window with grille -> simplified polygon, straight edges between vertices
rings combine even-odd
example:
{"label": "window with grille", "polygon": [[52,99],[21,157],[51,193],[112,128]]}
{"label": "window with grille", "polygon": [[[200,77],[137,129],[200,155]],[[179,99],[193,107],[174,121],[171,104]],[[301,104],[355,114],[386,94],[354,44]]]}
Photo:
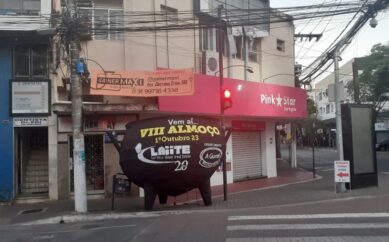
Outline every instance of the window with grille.
{"label": "window with grille", "polygon": [[27,78],[44,77],[48,76],[48,45],[34,45],[32,46],[15,46],[13,53],[13,62],[14,78]]}
{"label": "window with grille", "polygon": [[122,40],[124,37],[123,31],[124,21],[123,9],[92,8],[80,8],[81,26],[81,31],[84,38],[89,36],[93,36],[93,39],[100,40]]}

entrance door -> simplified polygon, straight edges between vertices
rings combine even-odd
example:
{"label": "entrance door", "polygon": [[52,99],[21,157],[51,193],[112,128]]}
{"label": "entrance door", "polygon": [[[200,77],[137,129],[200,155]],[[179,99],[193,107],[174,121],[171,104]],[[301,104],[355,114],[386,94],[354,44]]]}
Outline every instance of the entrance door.
{"label": "entrance door", "polygon": [[[104,135],[84,135],[85,151],[85,157],[86,161],[85,165],[86,179],[87,190],[89,191],[104,190],[104,150],[103,152],[104,144]],[[74,191],[74,181],[73,162],[71,165],[70,175],[71,191]],[[69,140],[69,145],[70,149],[69,152],[71,161],[73,158],[73,141],[71,136]]]}
{"label": "entrance door", "polygon": [[233,176],[233,181],[238,181],[252,179],[257,178],[262,176],[261,153],[261,145],[260,132],[232,132],[232,138]]}
{"label": "entrance door", "polygon": [[47,127],[26,127],[22,128],[15,128],[15,174],[17,185],[17,193],[26,196],[42,194],[47,195],[49,187],[48,182],[48,131]]}

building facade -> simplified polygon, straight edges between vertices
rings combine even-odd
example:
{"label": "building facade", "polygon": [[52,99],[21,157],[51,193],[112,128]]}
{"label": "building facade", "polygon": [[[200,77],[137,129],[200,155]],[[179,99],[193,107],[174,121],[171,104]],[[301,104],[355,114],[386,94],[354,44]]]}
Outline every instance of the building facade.
{"label": "building facade", "polygon": [[[330,146],[335,147],[336,137],[336,127],[335,114],[336,110],[334,98],[334,74],[332,73],[327,76],[315,84],[312,93],[317,109],[317,118],[325,123],[328,129],[323,131],[328,140],[327,144]],[[346,87],[349,82],[353,80],[355,71],[353,69],[355,59],[351,59],[339,68],[339,81],[341,85],[340,95],[341,103],[353,103],[354,99],[348,92]],[[388,103],[385,103],[380,113],[378,116],[375,124],[376,138],[377,143],[389,138],[388,134],[389,128],[386,114],[389,109]]]}
{"label": "building facade", "polygon": [[[192,69],[195,73],[195,92],[193,96],[171,97],[139,97],[104,95],[90,95],[92,87],[86,78],[83,83],[83,129],[85,137],[86,174],[88,195],[98,197],[110,196],[112,192],[112,176],[121,171],[119,164],[119,154],[106,135],[106,131],[113,131],[121,142],[127,122],[166,115],[187,114],[220,118],[219,51],[223,51],[224,81],[233,91],[234,105],[224,113],[226,126],[234,130],[227,144],[227,173],[228,183],[249,179],[278,176],[275,147],[275,123],[306,117],[305,92],[294,87],[294,50],[294,25],[290,17],[275,10],[270,14],[264,14],[265,24],[241,26],[228,26],[229,22],[239,21],[232,16],[248,16],[240,9],[269,9],[269,1],[227,1],[221,14],[224,22],[224,46],[220,48],[217,39],[218,28],[217,1],[149,0],[145,1],[125,0],[106,1],[102,0],[82,1],[78,8],[86,30],[81,36],[80,53],[90,72],[114,73],[121,71],[151,71],[167,69]],[[24,126],[17,128],[11,126],[16,123],[41,123],[33,130],[47,138],[43,143],[46,148],[47,174],[47,197],[51,199],[70,199],[73,195],[72,124],[70,86],[70,71],[58,36],[50,39],[51,49],[49,63],[54,67],[48,74],[51,105],[47,116],[39,116],[31,121],[21,120],[5,111],[3,115],[8,115],[9,124],[0,127],[13,134],[12,149],[14,154],[9,154],[9,166],[14,166],[19,154],[23,154],[24,147],[15,147],[19,133],[25,131],[28,137],[38,137],[36,133]],[[29,151],[24,154],[26,166],[43,153]],[[221,185],[223,172],[217,171],[211,180],[212,185]],[[60,1],[52,1],[53,12],[61,12]],[[19,194],[34,194],[29,191],[14,191],[11,200]],[[174,30],[174,26],[190,23],[189,27]],[[141,189],[132,189],[133,196],[141,195]],[[18,173],[13,170],[13,177],[25,168],[20,168]],[[270,21],[275,18],[283,21]],[[6,79],[13,77],[11,72]]]}

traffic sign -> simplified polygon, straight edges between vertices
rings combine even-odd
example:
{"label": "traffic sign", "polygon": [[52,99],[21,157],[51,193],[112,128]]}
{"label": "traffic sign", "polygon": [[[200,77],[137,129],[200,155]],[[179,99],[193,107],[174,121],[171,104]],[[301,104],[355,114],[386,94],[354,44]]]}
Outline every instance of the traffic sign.
{"label": "traffic sign", "polygon": [[349,183],[350,181],[350,162],[348,161],[335,161],[334,164],[334,172],[335,182],[345,183]]}

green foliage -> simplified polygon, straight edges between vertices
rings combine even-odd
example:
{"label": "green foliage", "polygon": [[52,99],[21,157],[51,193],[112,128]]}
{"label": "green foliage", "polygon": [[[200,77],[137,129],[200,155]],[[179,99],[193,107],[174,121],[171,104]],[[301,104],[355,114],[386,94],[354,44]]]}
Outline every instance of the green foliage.
{"label": "green foliage", "polygon": [[[370,55],[358,59],[357,62],[358,69],[363,72],[359,76],[357,81],[359,82],[360,101],[363,103],[369,103],[373,105],[377,113],[380,111],[385,103],[388,99],[389,89],[389,45],[376,44],[372,47]],[[354,80],[348,83],[346,87],[349,94],[353,96],[354,94]]]}

